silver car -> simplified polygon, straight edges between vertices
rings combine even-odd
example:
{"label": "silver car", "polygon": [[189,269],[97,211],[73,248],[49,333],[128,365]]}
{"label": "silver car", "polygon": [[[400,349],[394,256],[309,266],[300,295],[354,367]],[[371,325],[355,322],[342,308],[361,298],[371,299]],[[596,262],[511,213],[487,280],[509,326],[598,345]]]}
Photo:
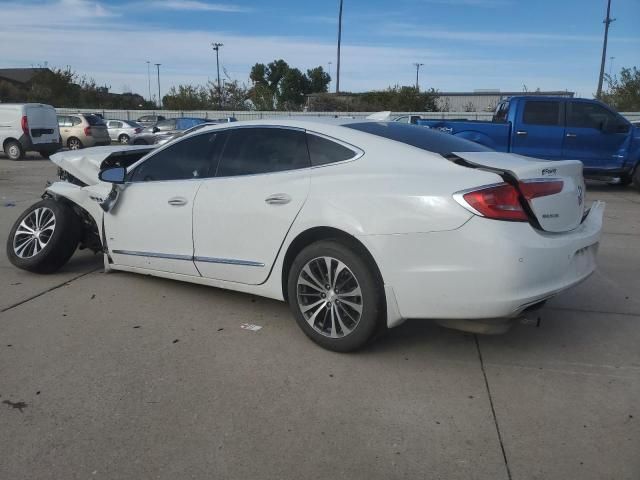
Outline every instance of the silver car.
{"label": "silver car", "polygon": [[116,141],[122,144],[128,144],[133,136],[141,132],[143,128],[142,126],[133,121],[121,120],[106,120],[109,135],[112,141]]}

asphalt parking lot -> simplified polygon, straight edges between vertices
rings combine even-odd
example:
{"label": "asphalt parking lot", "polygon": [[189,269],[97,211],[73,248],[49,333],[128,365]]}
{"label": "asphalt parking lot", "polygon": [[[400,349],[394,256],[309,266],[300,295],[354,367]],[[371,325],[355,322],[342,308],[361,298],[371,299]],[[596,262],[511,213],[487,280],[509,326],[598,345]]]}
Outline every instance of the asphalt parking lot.
{"label": "asphalt parking lot", "polygon": [[[18,163],[0,156],[0,382],[0,479],[216,479],[393,479],[639,479],[640,468],[640,193],[632,189],[591,183],[587,197],[608,202],[598,270],[586,283],[554,299],[538,314],[541,323],[518,324],[506,335],[488,337],[457,333],[423,321],[408,322],[360,353],[345,355],[316,348],[299,330],[284,304],[252,296],[128,273],[103,274],[101,257],[78,251],[63,271],[46,277],[12,268],[3,252],[11,223],[42,193],[46,180],[55,180],[55,165],[34,155]],[[263,327],[256,332],[239,328],[244,321]]]}

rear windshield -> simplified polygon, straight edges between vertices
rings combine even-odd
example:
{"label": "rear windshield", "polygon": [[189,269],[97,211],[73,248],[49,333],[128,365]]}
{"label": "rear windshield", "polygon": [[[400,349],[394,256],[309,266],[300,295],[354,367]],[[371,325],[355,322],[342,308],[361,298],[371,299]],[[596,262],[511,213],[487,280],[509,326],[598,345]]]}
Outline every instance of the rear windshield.
{"label": "rear windshield", "polygon": [[454,152],[470,152],[491,151],[491,149],[470,141],[466,140],[422,126],[413,125],[394,122],[365,122],[361,123],[346,124],[343,126],[410,145],[427,151],[432,152],[446,156]]}
{"label": "rear windshield", "polygon": [[94,115],[85,115],[85,117],[90,126],[98,126],[105,125],[104,121],[101,118]]}

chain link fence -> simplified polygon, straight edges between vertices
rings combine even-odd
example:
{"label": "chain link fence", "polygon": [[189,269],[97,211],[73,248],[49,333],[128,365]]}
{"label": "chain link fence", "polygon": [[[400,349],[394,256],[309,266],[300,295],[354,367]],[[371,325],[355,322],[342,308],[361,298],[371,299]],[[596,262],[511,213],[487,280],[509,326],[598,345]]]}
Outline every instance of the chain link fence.
{"label": "chain link fence", "polygon": [[[157,110],[112,110],[90,109],[56,108],[58,114],[79,113],[101,113],[105,119],[124,120],[135,120],[145,115],[161,115],[166,118],[189,117],[212,119],[222,119],[234,116],[237,120],[254,120],[268,118],[341,117],[347,117],[364,118],[372,114],[372,112],[310,112],[288,111],[203,111]],[[418,115],[425,119],[462,120],[483,120],[487,121],[492,119],[493,112],[392,112],[392,118],[411,115]],[[620,112],[625,117],[631,121],[640,121],[640,112]]]}

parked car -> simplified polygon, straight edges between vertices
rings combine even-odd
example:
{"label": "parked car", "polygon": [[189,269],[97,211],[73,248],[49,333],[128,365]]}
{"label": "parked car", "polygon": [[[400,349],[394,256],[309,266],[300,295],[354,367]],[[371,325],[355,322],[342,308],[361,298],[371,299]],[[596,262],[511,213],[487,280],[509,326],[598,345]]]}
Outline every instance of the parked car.
{"label": "parked car", "polygon": [[287,301],[300,328],[317,344],[335,351],[350,351],[364,345],[380,329],[397,326],[402,320],[432,318],[454,328],[484,333],[505,331],[512,320],[581,281],[593,273],[605,206],[600,201],[586,207],[582,165],[577,161],[546,162],[494,151],[471,142],[409,124],[340,119],[331,122],[274,119],[207,126],[153,151],[135,146],[104,147],[87,152],[82,159],[70,152],[56,153],[51,160],[73,180],[49,185],[42,200],[21,213],[8,236],[7,252],[12,265],[34,272],[53,272],[65,264],[79,244],[104,253],[105,269],[135,272],[230,289]]}
{"label": "parked car", "polygon": [[72,150],[77,150],[82,148],[106,145],[110,145],[111,141],[106,125],[100,118],[90,114],[72,114],[58,115],[58,125],[59,125],[62,144]]}
{"label": "parked car", "polygon": [[156,138],[166,136],[170,136],[180,132],[182,132],[192,127],[206,122],[206,120],[201,118],[194,118],[182,117],[163,120],[154,125],[146,127],[139,133],[130,139],[133,145],[151,145],[155,143]]}
{"label": "parked car", "polygon": [[192,132],[205,127],[209,125],[216,124],[234,122],[238,120],[234,117],[229,117],[222,119],[211,119],[207,120],[203,123],[198,124],[195,126],[183,131],[178,130],[178,131],[162,133],[159,132],[154,139],[154,145],[158,146],[163,145],[175,139],[188,134]]}
{"label": "parked car", "polygon": [[60,135],[56,119],[55,109],[49,105],[34,103],[24,104],[0,104],[0,145],[7,156],[12,160],[18,160],[23,158],[27,151],[37,151],[45,158],[61,148]]}
{"label": "parked car", "polygon": [[583,163],[586,176],[596,178],[619,178],[618,183],[627,185],[633,181],[640,190],[640,129],[631,125],[629,121],[606,105],[596,100],[555,97],[522,96],[510,98],[499,103],[492,121],[442,120],[418,120],[417,124],[430,127],[458,137],[471,140],[496,150],[551,160],[576,159]]}
{"label": "parked car", "polygon": [[160,121],[165,120],[165,117],[161,115],[143,115],[137,119],[137,123],[144,127],[150,126],[154,125]]}
{"label": "parked car", "polygon": [[105,123],[106,123],[109,135],[112,141],[116,141],[122,144],[128,144],[131,138],[142,131],[143,127],[135,122],[124,120],[106,120]]}

